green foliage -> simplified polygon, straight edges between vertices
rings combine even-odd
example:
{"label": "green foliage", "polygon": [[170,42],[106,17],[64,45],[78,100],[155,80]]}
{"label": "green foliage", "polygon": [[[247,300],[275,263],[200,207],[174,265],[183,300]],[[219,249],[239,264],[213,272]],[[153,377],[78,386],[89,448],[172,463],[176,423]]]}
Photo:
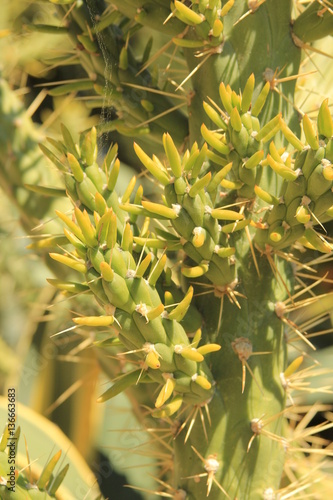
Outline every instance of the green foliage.
{"label": "green foliage", "polygon": [[[305,493],[314,496],[322,462],[309,457],[331,456],[331,452],[314,437],[316,430],[332,428],[332,421],[318,428],[299,428],[291,423],[303,413],[293,401],[292,389],[304,390],[309,371],[316,376],[313,329],[326,319],[327,306],[304,321],[293,319],[298,310],[326,303],[332,293],[314,294],[313,289],[329,279],[312,277],[321,262],[328,264],[333,247],[329,233],[333,217],[333,123],[327,98],[323,100],[314,120],[294,106],[295,84],[304,50],[321,37],[332,34],[332,9],[327,2],[309,2],[305,8],[288,0],[247,2],[179,2],[127,0],[109,2],[106,11],[101,1],[78,2],[54,1],[61,22],[57,36],[69,35],[75,55],[64,54],[56,64],[73,64],[75,79],[54,82],[50,97],[79,93],[91,108],[103,108],[101,124],[82,133],[77,144],[71,132],[62,125],[62,140],[51,139],[40,148],[58,170],[65,188],[30,187],[32,200],[40,196],[67,197],[73,209],[56,211],[65,233],[48,235],[30,248],[50,252],[57,274],[48,281],[67,297],[82,300],[82,312],[73,318],[72,332],[91,336],[93,347],[106,373],[114,373],[112,358],[119,361],[119,373],[98,400],[101,404],[126,390],[142,405],[133,404],[133,410],[152,435],[158,436],[155,455],[161,464],[160,482],[165,496],[183,500],[237,498],[241,500],[278,499]],[[119,188],[124,158],[147,177],[154,188],[150,194],[134,175],[125,188]],[[35,24],[34,31],[54,34],[58,30],[52,25]],[[98,144],[99,133],[109,132],[114,141],[105,152],[106,135]],[[18,185],[35,183],[22,180],[23,169],[17,161]],[[314,358],[314,365],[302,370],[303,358]],[[287,353],[299,352],[290,365]]]}

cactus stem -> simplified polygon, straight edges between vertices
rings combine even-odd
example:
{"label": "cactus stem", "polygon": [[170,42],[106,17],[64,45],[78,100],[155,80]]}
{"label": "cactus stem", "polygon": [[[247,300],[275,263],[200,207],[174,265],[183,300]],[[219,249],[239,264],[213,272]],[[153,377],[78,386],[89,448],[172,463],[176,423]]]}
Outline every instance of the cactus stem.
{"label": "cactus stem", "polygon": [[268,245],[266,245],[265,252],[262,253],[266,256],[266,257],[277,282],[285,289],[290,299],[292,300],[291,295],[291,294],[286,283],[278,269],[271,254],[272,253],[272,249],[273,248]]}
{"label": "cactus stem", "polygon": [[252,14],[256,12],[256,10],[267,0],[249,0],[248,3],[249,10],[244,13],[233,25],[234,27],[247,17]]}
{"label": "cactus stem", "polygon": [[151,118],[146,120],[145,121],[140,123],[133,128],[134,130],[138,128],[160,119],[161,118],[166,115],[171,113],[185,106],[187,106],[187,102],[183,102],[181,103],[176,105],[167,109],[167,110],[155,115]]}
{"label": "cactus stem", "polygon": [[[222,51],[222,44],[221,46],[210,48],[206,53],[206,55],[200,63],[196,66],[194,68],[186,77],[177,87],[174,91],[178,91],[179,89],[183,89],[183,85],[189,80],[193,77],[193,76],[207,61],[213,54],[221,53]],[[196,55],[198,57],[204,56],[204,52],[201,53]]]}
{"label": "cactus stem", "polygon": [[257,260],[254,250],[254,248],[251,237],[250,232],[248,226],[246,226],[245,229],[246,236],[248,241],[252,257],[256,270],[258,278],[260,279],[261,277]]}

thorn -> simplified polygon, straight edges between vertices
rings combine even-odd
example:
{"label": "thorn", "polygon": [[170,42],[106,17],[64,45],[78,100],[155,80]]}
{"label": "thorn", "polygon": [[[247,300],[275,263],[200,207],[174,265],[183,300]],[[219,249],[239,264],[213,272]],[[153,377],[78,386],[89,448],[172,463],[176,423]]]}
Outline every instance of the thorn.
{"label": "thorn", "polygon": [[190,476],[189,478],[195,478],[207,476],[207,497],[209,496],[213,483],[223,492],[225,496],[230,499],[230,497],[221,485],[216,479],[215,476],[221,464],[217,459],[217,454],[210,454],[205,460],[203,457],[196,449],[195,447],[191,445],[192,449],[202,462],[206,471],[205,473],[198,474],[194,476]]}
{"label": "thorn", "polygon": [[256,384],[260,391],[263,396],[264,394],[254,375],[254,374],[247,361],[252,355],[271,354],[268,352],[253,352],[252,344],[248,338],[240,337],[234,340],[236,341],[231,342],[232,347],[235,353],[238,357],[241,362],[242,366],[242,392],[243,394],[245,389],[246,371],[246,367]]}

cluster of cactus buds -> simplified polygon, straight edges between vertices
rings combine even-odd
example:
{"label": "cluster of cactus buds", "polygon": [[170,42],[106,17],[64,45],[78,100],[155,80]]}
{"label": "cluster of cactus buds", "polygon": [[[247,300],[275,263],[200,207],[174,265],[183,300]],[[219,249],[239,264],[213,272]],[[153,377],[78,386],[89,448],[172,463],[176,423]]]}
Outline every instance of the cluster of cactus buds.
{"label": "cluster of cactus buds", "polygon": [[222,2],[218,0],[214,0],[207,2],[198,1],[193,3],[190,7],[181,1],[175,0],[171,5],[172,14],[184,23],[187,27],[194,27],[194,33],[191,31],[191,37],[187,38],[183,36],[184,33],[179,37],[173,39],[174,44],[188,48],[197,48],[206,45],[215,47],[220,45],[223,41],[223,19],[234,5],[234,0],[228,0],[222,7]]}
{"label": "cluster of cactus buds", "polygon": [[[170,136],[165,133],[163,140],[167,165],[160,162],[156,157],[152,159],[136,144],[135,149],[140,160],[147,169],[164,187],[164,204],[142,201],[141,206],[128,203],[124,205],[129,212],[152,216],[158,219],[169,219],[185,255],[181,271],[185,277],[194,279],[204,276],[215,286],[215,294],[227,292],[226,286],[233,288],[237,282],[235,252],[239,231],[244,229],[249,236],[254,231],[254,242],[261,252],[267,252],[268,248],[283,249],[297,242],[305,246],[326,253],[331,251],[331,245],[322,233],[323,223],[332,220],[333,201],[332,186],[332,119],[329,112],[327,101],[323,102],[318,115],[318,136],[315,132],[309,118],[305,114],[303,121],[306,144],[302,143],[291,131],[280,114],[265,124],[260,125],[259,116],[269,92],[269,82],[265,85],[254,103],[251,102],[255,82],[252,74],[240,96],[222,83],[219,90],[224,110],[204,102],[205,111],[218,130],[210,130],[203,124],[201,130],[205,142],[200,149],[196,143],[181,158]],[[278,148],[272,140],[280,130],[291,146],[290,152],[284,148]],[[167,247],[168,239],[175,244],[176,235],[163,232],[159,240]],[[263,188],[271,176],[280,180],[271,186],[272,194]],[[155,240],[146,239],[147,246],[156,246]],[[265,156],[264,147],[270,141],[269,151]],[[275,193],[281,184],[281,194]],[[264,217],[258,217],[262,211],[266,211]]]}
{"label": "cluster of cactus buds", "polygon": [[[166,270],[167,254],[144,250],[150,239],[142,230],[137,238],[133,233],[137,231],[136,222],[127,219],[125,210],[135,185],[135,177],[119,201],[114,189],[119,171],[116,146],[111,146],[104,163],[104,170],[96,164],[97,153],[96,128],[83,135],[80,146],[75,146],[67,129],[63,126],[64,146],[53,142],[65,159],[58,158],[56,163],[64,173],[68,196],[72,199],[75,206],[72,219],[60,211],[58,215],[65,225],[64,233],[72,249],[64,254],[53,252],[49,255],[55,260],[84,275],[82,283],[66,283],[57,279],[49,281],[64,291],[78,293],[84,290],[91,290],[104,311],[104,315],[73,318],[76,325],[94,327],[109,327],[109,335],[118,340],[117,346],[123,345],[128,355],[135,355],[139,368],[129,372],[116,381],[106,393],[101,396],[100,401],[105,401],[131,385],[150,379],[162,385],[155,403],[157,410],[155,416],[174,413],[184,402],[196,404],[205,402],[212,398],[214,381],[204,361],[204,356],[219,349],[218,345],[210,344],[200,347],[201,329],[196,316],[182,322],[189,308],[193,294],[193,287],[189,288],[180,300],[173,293],[172,276]],[[162,297],[157,285],[162,278],[169,286]],[[142,198],[142,187],[134,194],[135,208]],[[152,203],[142,201],[146,211],[151,215]],[[53,153],[44,146],[43,151],[54,161]],[[190,341],[183,325],[195,336]]]}

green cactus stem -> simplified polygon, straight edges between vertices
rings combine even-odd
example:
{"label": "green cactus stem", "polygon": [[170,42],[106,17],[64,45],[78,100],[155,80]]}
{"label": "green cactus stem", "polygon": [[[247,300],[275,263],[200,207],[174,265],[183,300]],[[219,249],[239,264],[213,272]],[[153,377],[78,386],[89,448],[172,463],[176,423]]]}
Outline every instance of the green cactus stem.
{"label": "green cactus stem", "polygon": [[[287,367],[287,345],[283,329],[288,317],[283,304],[293,299],[293,271],[283,250],[296,243],[324,252],[331,252],[331,243],[320,233],[324,222],[333,219],[330,210],[333,200],[330,164],[332,119],[324,101],[318,116],[318,140],[312,123],[305,117],[304,124],[306,139],[315,149],[299,140],[291,131],[279,113],[267,123],[261,118],[267,96],[265,91],[252,102],[255,80],[251,74],[242,94],[237,94],[221,83],[220,92],[222,115],[218,116],[205,106],[211,118],[219,124],[222,132],[201,128],[206,143],[200,148],[195,144],[181,156],[169,134],[164,134],[163,143],[167,162],[162,164],[155,155],[152,159],[136,144],[134,150],[143,164],[164,189],[163,203],[150,202],[135,194],[133,181],[120,201],[113,190],[119,169],[115,146],[111,146],[103,170],[97,164],[97,141],[95,128],[83,135],[79,146],[73,148],[68,131],[63,129],[67,159],[56,159],[56,163],[67,179],[67,192],[75,204],[74,219],[58,212],[66,226],[65,233],[71,248],[66,254],[51,253],[52,258],[83,275],[74,287],[89,287],[101,307],[100,315],[74,318],[76,325],[107,329],[115,347],[123,346],[130,367],[100,398],[101,403],[130,386],[150,382],[159,384],[151,415],[157,419],[168,419],[174,415],[178,422],[175,433],[173,486],[187,493],[186,498],[198,500],[208,494],[212,498],[265,498],[267,491],[278,492],[288,449],[288,441],[284,434],[284,412],[287,394],[281,378]],[[176,287],[166,259],[180,248],[184,257],[178,269],[182,277],[184,291],[181,298],[174,300],[172,289]],[[261,172],[266,169],[280,178],[281,192],[272,194],[259,187],[265,177]],[[295,150],[293,154],[275,146],[274,138],[279,131]],[[202,323],[185,319],[192,301],[202,315]],[[136,219],[130,222],[126,212],[132,217],[142,215],[151,223],[151,232],[138,226]],[[214,158],[219,170],[211,172],[206,158]],[[269,152],[265,154],[262,146],[270,141]],[[264,208],[265,217],[258,217],[259,207]],[[313,346],[301,332],[298,338]],[[166,280],[172,286],[168,295],[165,290]],[[322,208],[314,212],[317,201],[321,200]],[[64,289],[64,284],[53,281],[54,285]],[[204,293],[202,300],[192,299]],[[158,219],[165,229],[155,223]]]}

